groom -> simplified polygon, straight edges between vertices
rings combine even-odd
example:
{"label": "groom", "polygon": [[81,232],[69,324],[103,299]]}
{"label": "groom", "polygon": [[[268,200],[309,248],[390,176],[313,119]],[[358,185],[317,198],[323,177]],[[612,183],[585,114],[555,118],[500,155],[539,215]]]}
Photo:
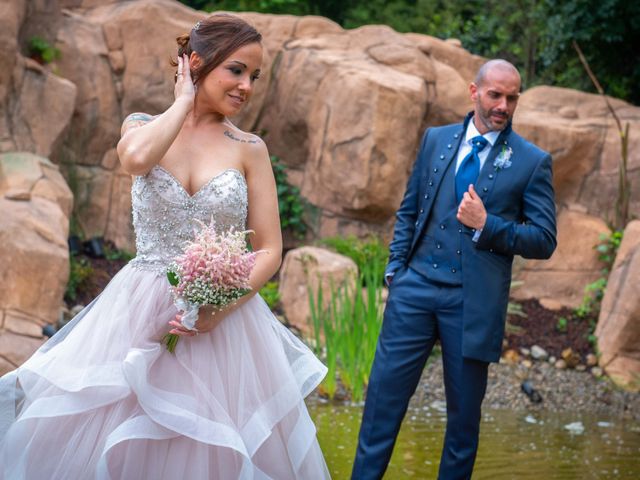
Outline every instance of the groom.
{"label": "groom", "polygon": [[447,409],[447,425],[439,471],[439,479],[467,479],[471,476],[477,451],[482,401],[486,391],[488,365],[500,357],[509,292],[513,255],[541,259],[549,258],[556,246],[555,209],[550,155],[512,131],[511,120],[518,101],[521,82],[517,68],[503,60],[491,60],[482,66],[469,90],[475,108],[462,123],[429,129],[425,132],[403,200],[399,208],[385,276],[390,290],[369,383],[352,480],[380,479],[386,470],[403,417],[436,340],[441,342]]}

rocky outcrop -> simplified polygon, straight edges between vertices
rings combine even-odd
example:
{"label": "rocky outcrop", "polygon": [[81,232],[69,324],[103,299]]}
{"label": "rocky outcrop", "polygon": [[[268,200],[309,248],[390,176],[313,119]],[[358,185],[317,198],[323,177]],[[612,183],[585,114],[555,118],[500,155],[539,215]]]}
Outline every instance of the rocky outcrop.
{"label": "rocky outcrop", "polygon": [[69,218],[72,209],[73,197],[64,179],[56,166],[46,159],[29,153],[8,153],[0,155],[0,211],[4,212],[0,226],[0,257],[3,266],[0,278],[0,374],[21,364],[42,342],[42,326],[56,321],[69,273],[69,263],[67,241]]}
{"label": "rocky outcrop", "polygon": [[640,220],[634,220],[627,226],[612,269],[602,303],[596,331],[600,356],[599,363],[614,381],[630,389],[640,391],[640,297],[639,293],[640,279]]}
{"label": "rocky outcrop", "polygon": [[290,251],[286,254],[281,271],[279,289],[282,308],[288,323],[296,327],[308,337],[312,336],[314,332],[310,312],[310,306],[309,291],[311,291],[315,302],[320,288],[322,290],[323,300],[322,308],[327,308],[330,302],[332,288],[335,292],[346,282],[355,282],[355,276],[357,272],[357,266],[350,258],[318,247],[301,247]]}
{"label": "rocky outcrop", "polygon": [[520,268],[516,276],[523,283],[512,291],[512,296],[520,300],[535,298],[544,303],[556,303],[560,305],[577,307],[583,299],[585,286],[600,277],[603,266],[594,247],[600,240],[600,235],[609,235],[609,229],[604,221],[596,216],[590,215],[581,210],[565,209],[558,214],[558,247],[548,261],[526,261]]}
{"label": "rocky outcrop", "polygon": [[[563,306],[576,307],[580,303],[584,287],[596,278],[601,265],[593,248],[599,243],[599,233],[609,234],[606,226],[614,221],[621,147],[618,131],[602,97],[573,90],[551,87],[537,87],[526,91],[520,100],[513,124],[517,131],[552,154],[554,170],[554,185],[559,214],[558,235],[558,252],[548,261],[529,261],[523,265],[525,282],[515,293],[518,298],[553,297]],[[609,99],[623,123],[630,123],[628,175],[632,185],[640,185],[640,109],[617,99]],[[632,187],[630,212],[640,212],[640,190]]]}

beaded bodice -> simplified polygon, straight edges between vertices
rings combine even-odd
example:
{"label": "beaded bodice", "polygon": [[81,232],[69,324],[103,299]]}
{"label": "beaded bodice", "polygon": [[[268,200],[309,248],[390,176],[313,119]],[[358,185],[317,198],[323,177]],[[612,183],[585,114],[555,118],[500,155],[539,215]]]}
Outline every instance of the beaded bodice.
{"label": "beaded bodice", "polygon": [[226,169],[212,178],[199,190],[192,197],[172,174],[160,166],[154,166],[148,174],[136,177],[132,186],[132,203],[133,223],[136,235],[136,244],[137,256],[130,262],[133,267],[164,273],[167,267],[182,251],[186,242],[193,239],[194,229],[198,228],[198,221],[209,223],[213,218],[217,229],[224,231],[232,227],[243,230],[246,228],[247,209],[247,184],[241,172],[235,169]]}

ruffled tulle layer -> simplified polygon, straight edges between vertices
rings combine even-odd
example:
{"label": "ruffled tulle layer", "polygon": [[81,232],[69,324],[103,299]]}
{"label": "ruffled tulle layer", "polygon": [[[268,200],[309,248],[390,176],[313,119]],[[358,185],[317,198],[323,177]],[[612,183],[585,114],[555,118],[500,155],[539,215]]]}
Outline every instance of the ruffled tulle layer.
{"label": "ruffled tulle layer", "polygon": [[303,400],[319,383],[327,370],[304,345],[277,321],[258,295],[231,314],[212,332],[180,340],[173,356],[159,342],[168,329],[167,323],[176,314],[165,278],[127,265],[111,282],[104,292],[88,307],[17,370],[0,379],[0,479],[239,479],[313,479],[329,477],[314,431]]}

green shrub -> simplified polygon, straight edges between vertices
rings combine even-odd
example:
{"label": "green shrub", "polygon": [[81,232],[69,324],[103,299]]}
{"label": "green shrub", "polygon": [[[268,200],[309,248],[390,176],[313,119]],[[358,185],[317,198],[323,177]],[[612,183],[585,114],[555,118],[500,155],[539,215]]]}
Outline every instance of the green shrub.
{"label": "green shrub", "polygon": [[264,299],[267,304],[272,311],[276,309],[279,305],[280,301],[279,284],[275,281],[269,281],[261,288],[259,292],[260,296]]}
{"label": "green shrub", "polygon": [[53,46],[46,40],[41,37],[33,36],[29,41],[29,53],[31,57],[46,64],[50,63],[56,59],[60,58],[61,53],[59,49]]}
{"label": "green shrub", "polygon": [[70,262],[70,272],[68,281],[64,296],[65,300],[71,302],[76,300],[78,292],[78,290],[82,285],[93,273],[93,269],[86,258],[78,257],[71,254],[69,258]]}
{"label": "green shrub", "polygon": [[297,239],[303,238],[307,231],[307,226],[304,221],[305,203],[304,199],[301,197],[299,189],[288,182],[286,170],[287,167],[275,156],[271,156],[272,167],[274,172],[276,183],[281,226],[283,230],[287,229],[291,231]]}
{"label": "green shrub", "polygon": [[360,272],[365,271],[368,265],[375,265],[374,271],[379,272],[379,278],[371,279],[376,281],[376,284],[381,284],[384,273],[384,268],[388,259],[388,247],[377,237],[371,235],[365,239],[359,239],[354,235],[350,235],[345,237],[338,236],[321,239],[319,243],[328,247],[340,254],[351,258],[356,264]]}
{"label": "green shrub", "polygon": [[107,241],[104,245],[104,250],[105,258],[110,261],[123,260],[127,262],[134,258],[135,254],[124,250],[120,250],[111,243]]}

